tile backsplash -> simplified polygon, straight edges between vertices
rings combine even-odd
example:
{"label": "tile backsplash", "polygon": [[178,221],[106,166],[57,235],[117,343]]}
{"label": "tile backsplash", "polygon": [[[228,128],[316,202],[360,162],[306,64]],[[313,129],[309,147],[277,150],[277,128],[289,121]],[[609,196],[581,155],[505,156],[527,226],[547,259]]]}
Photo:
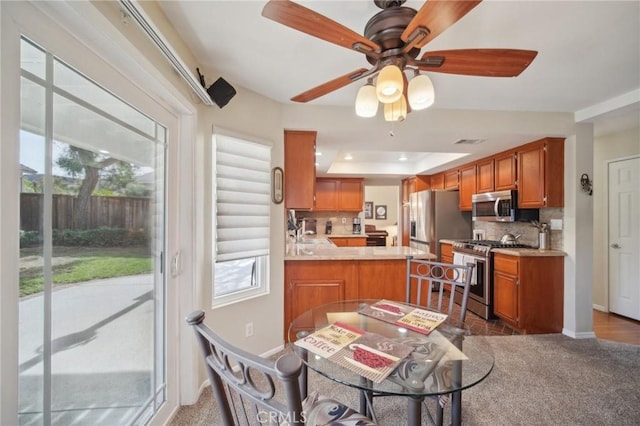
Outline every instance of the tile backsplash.
{"label": "tile backsplash", "polygon": [[[492,222],[474,222],[473,226],[474,230],[484,231],[486,240],[499,240],[503,234],[510,233],[516,235],[520,235],[519,242],[525,244],[538,248],[538,230],[527,222],[500,223]],[[563,208],[546,208],[540,210],[540,223],[550,223],[550,219],[563,219]],[[562,236],[563,230],[550,230],[549,241],[549,248],[553,249],[562,250]]]}

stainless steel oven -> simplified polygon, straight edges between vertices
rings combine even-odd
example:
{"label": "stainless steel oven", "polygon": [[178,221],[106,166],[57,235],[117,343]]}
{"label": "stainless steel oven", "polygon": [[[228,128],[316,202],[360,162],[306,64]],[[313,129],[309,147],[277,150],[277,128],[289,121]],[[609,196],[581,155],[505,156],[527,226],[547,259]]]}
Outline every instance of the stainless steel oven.
{"label": "stainless steel oven", "polygon": [[[485,319],[491,319],[495,318],[493,311],[493,258],[491,250],[494,248],[505,247],[530,247],[523,244],[505,244],[498,241],[488,240],[462,240],[453,242],[454,264],[465,264],[471,262],[475,264],[474,272],[467,306],[468,310]],[[460,304],[462,296],[462,291],[456,291],[454,298],[456,303]]]}

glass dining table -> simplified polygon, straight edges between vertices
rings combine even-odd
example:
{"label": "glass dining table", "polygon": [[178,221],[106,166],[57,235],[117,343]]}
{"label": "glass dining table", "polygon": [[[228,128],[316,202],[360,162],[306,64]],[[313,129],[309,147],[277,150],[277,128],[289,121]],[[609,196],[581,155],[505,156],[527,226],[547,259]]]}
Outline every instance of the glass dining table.
{"label": "glass dining table", "polygon": [[293,320],[288,331],[288,340],[292,345],[297,340],[335,323],[376,334],[393,341],[411,346],[413,350],[382,382],[376,383],[364,377],[352,369],[342,366],[330,359],[311,353],[294,344],[294,350],[302,359],[308,368],[333,381],[360,391],[360,412],[376,419],[373,401],[375,396],[402,396],[407,398],[407,425],[416,426],[422,423],[422,403],[426,397],[437,397],[438,419],[433,422],[440,423],[447,395],[451,395],[451,425],[460,425],[462,421],[462,391],[476,385],[486,378],[493,369],[494,361],[493,353],[484,336],[474,336],[467,330],[456,327],[445,321],[427,335],[359,313],[364,308],[374,304],[380,300],[363,299],[340,301],[318,306],[305,312]]}

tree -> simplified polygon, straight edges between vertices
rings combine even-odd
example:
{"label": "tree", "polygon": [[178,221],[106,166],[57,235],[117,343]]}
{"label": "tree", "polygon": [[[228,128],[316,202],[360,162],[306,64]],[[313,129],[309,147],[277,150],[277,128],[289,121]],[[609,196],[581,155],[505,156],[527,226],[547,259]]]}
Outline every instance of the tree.
{"label": "tree", "polygon": [[68,146],[64,155],[57,158],[56,162],[58,166],[65,170],[73,177],[84,176],[78,191],[73,213],[73,220],[74,228],[79,229],[86,229],[88,223],[90,198],[99,182],[102,173],[111,166],[118,165],[125,168],[130,164],[104,154],[97,153],[73,146]]}

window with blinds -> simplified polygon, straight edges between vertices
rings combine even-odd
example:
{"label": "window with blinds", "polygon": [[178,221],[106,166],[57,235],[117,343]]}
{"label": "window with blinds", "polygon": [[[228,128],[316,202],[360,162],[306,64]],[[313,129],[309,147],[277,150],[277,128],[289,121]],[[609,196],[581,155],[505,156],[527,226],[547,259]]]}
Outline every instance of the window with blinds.
{"label": "window with blinds", "polygon": [[270,194],[271,146],[216,132],[213,138],[213,146],[214,182],[213,189],[215,233],[214,238],[215,250],[213,305],[220,306],[268,293],[268,267],[270,224]]}

